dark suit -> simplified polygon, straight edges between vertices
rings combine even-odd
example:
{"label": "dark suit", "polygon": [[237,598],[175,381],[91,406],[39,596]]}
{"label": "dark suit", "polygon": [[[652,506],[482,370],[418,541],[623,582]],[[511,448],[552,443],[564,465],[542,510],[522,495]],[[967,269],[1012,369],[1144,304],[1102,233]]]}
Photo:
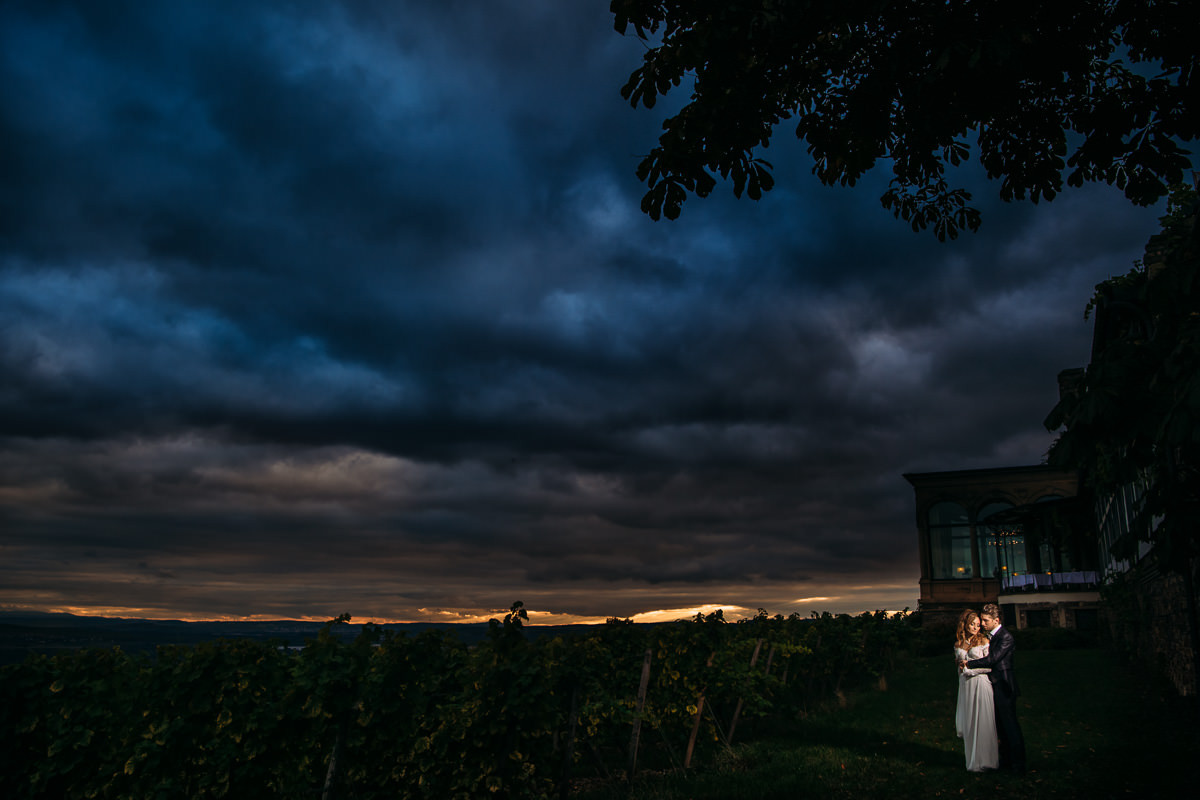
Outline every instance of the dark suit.
{"label": "dark suit", "polygon": [[1013,657],[1015,649],[1014,637],[1002,625],[992,632],[988,655],[966,662],[969,668],[990,668],[989,678],[992,685],[1000,755],[1000,768],[1021,772],[1025,771],[1025,747],[1022,734],[1016,716],[1016,701],[1019,691],[1013,667]]}

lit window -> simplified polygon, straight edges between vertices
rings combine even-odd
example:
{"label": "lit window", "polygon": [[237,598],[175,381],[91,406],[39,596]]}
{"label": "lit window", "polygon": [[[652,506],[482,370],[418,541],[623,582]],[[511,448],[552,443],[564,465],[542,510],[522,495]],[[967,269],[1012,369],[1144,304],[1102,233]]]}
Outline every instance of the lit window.
{"label": "lit window", "polygon": [[931,569],[931,577],[935,579],[965,579],[973,577],[971,550],[971,530],[966,509],[958,503],[944,502],[931,507],[929,514],[929,526]]}

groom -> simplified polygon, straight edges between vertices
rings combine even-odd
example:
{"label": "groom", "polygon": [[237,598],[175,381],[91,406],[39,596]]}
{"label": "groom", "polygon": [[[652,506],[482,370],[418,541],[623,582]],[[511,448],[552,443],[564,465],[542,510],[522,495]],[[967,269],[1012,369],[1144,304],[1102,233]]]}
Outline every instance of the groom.
{"label": "groom", "polygon": [[980,615],[981,626],[986,630],[991,640],[988,654],[980,658],[963,662],[959,665],[969,668],[991,668],[989,676],[992,686],[1000,754],[1000,767],[1021,774],[1025,771],[1025,749],[1023,737],[1016,716],[1016,699],[1019,693],[1013,669],[1013,659],[1015,644],[1013,637],[1001,624],[1001,614],[998,604],[985,604]]}

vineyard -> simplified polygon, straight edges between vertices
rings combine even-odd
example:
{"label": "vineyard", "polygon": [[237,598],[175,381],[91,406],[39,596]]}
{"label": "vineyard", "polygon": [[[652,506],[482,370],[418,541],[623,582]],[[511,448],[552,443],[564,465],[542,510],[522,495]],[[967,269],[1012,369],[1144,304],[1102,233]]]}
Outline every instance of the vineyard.
{"label": "vineyard", "polygon": [[9,798],[196,798],[253,797],[389,798],[566,797],[574,779],[621,780],[639,769],[679,769],[700,767],[756,720],[770,716],[792,718],[831,701],[846,689],[882,680],[908,644],[913,628],[907,616],[767,616],[729,623],[718,613],[668,625],[643,626],[616,619],[576,636],[528,639],[522,626],[527,615],[519,602],[502,621],[492,620],[487,640],[468,647],[447,633],[431,632],[412,637],[371,626],[349,643],[331,632],[349,616],[330,622],[318,637],[295,651],[274,643],[228,640],[187,647],[161,647],[153,657],[113,650],[84,650],[52,657],[36,656],[0,670],[0,768]]}

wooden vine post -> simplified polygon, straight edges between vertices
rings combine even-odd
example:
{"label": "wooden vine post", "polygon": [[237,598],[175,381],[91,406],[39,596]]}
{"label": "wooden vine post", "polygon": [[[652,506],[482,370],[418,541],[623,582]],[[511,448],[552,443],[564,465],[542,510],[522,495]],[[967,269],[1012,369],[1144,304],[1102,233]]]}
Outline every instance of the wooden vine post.
{"label": "wooden vine post", "polygon": [[336,791],[340,775],[341,763],[347,727],[347,720],[342,720],[338,726],[335,742],[329,760],[321,796],[323,800],[333,800],[338,795]]}
{"label": "wooden vine post", "polygon": [[[740,716],[741,711],[744,705],[744,697],[739,697],[730,724],[727,740],[727,744],[732,745],[734,735]],[[750,661],[750,669],[753,669],[757,661],[764,640],[760,638],[756,642],[755,648]]]}
{"label": "wooden vine post", "polygon": [[[697,700],[697,707],[685,754],[683,765],[685,770],[689,768],[699,730],[704,708],[705,698],[703,688]],[[706,663],[706,668],[711,668],[715,655],[715,651],[710,656]]]}
{"label": "wooden vine post", "polygon": [[627,778],[631,781],[634,775],[638,750],[642,717],[649,680],[652,656],[652,649],[648,648],[645,653],[637,699],[629,749],[629,757],[627,773]]}

